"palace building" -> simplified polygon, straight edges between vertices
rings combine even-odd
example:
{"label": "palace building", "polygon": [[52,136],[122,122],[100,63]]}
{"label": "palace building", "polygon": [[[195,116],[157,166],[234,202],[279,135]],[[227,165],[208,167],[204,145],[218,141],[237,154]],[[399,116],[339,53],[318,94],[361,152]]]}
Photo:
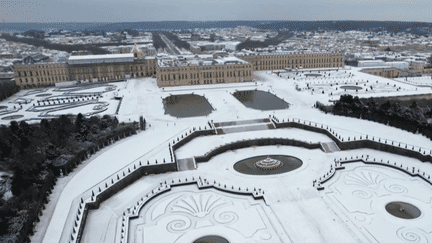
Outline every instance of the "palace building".
{"label": "palace building", "polygon": [[28,88],[54,85],[55,83],[69,81],[70,79],[68,71],[67,65],[63,63],[38,63],[36,64],[14,64],[14,70],[15,82],[22,88]]}
{"label": "palace building", "polygon": [[248,61],[254,65],[254,70],[258,71],[263,70],[279,70],[287,68],[295,69],[310,68],[323,68],[340,67],[344,67],[344,53],[308,53],[286,52],[274,52],[270,53],[258,53],[250,55],[246,55],[241,58]]}
{"label": "palace building", "polygon": [[16,84],[24,88],[29,88],[53,85],[60,82],[71,81],[89,82],[108,81],[122,80],[127,78],[150,77],[154,76],[156,72],[156,61],[154,57],[134,58],[134,53],[126,54],[93,55],[75,56],[71,56],[66,63],[48,63],[26,64],[18,64],[14,66],[15,80]]}
{"label": "palace building", "polygon": [[85,82],[113,81],[131,78],[156,77],[158,86],[161,87],[206,84],[247,82],[253,82],[253,71],[268,70],[280,70],[288,68],[294,69],[315,68],[337,68],[344,67],[344,53],[306,53],[284,52],[244,54],[240,53],[235,55],[226,53],[218,55],[203,55],[167,56],[147,56],[138,54],[135,48],[130,53],[124,54],[90,55],[71,56],[66,63],[53,63],[19,64],[14,66],[15,83],[23,88],[29,88],[53,85],[60,82],[72,81]]}
{"label": "palace building", "polygon": [[252,82],[252,78],[253,68],[252,64],[242,59],[232,56],[225,57],[221,58],[213,59],[212,55],[204,55],[200,56],[182,57],[179,59],[166,59],[158,60],[157,73],[157,83],[159,87],[190,85],[205,84],[229,83]]}

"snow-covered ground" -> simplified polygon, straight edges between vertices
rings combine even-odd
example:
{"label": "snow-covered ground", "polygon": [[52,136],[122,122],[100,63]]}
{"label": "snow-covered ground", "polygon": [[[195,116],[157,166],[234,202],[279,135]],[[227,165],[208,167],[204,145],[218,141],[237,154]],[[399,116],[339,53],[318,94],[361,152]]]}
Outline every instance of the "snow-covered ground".
{"label": "snow-covered ground", "polygon": [[[71,114],[75,115],[79,113],[86,114],[96,113],[102,116],[106,114],[114,116],[120,101],[114,98],[119,91],[125,87],[126,82],[118,82],[116,83],[95,85],[90,88],[78,89],[75,87],[65,88],[67,87],[60,88],[56,87],[42,88],[31,90],[23,90],[5,100],[0,102],[0,106],[7,108],[0,109],[0,124],[7,125],[11,120],[2,118],[14,115],[23,116],[16,121],[27,120],[29,123],[38,122],[43,118],[51,118],[54,116]],[[95,101],[90,105],[89,101]]]}
{"label": "snow-covered ground", "polygon": [[[392,237],[391,242],[409,242],[418,236],[419,242],[431,241],[432,237],[426,228],[431,206],[423,194],[430,191],[430,185],[403,172],[377,165],[366,165],[360,162],[351,164],[344,170],[337,171],[336,176],[324,184],[325,190],[317,192],[311,182],[326,173],[336,158],[363,154],[416,167],[432,175],[432,163],[389,153],[368,149],[363,149],[325,153],[317,148],[312,150],[290,146],[262,146],[229,151],[214,157],[205,163],[198,163],[196,170],[192,170],[145,176],[101,204],[100,208],[89,213],[83,235],[83,242],[113,242],[121,226],[121,214],[162,182],[184,178],[199,177],[238,188],[262,188],[266,193],[263,199],[251,200],[251,196],[243,196],[215,190],[200,190],[194,185],[180,186],[153,199],[143,209],[141,216],[129,230],[136,242],[157,242],[150,240],[156,234],[163,238],[163,242],[191,242],[203,235],[218,234],[233,242],[389,242],[385,236]],[[156,86],[156,80],[151,78],[129,80],[124,83],[115,83],[121,91],[114,91],[124,98],[118,116],[119,121],[137,120],[142,115],[149,125],[147,130],[103,149],[65,178],[61,178],[46,208],[52,213],[44,213],[40,222],[50,222],[43,225],[38,224],[36,233],[32,238],[33,242],[59,242],[72,201],[101,181],[138,159],[144,160],[165,157],[167,143],[194,127],[204,126],[211,120],[217,122],[264,118],[274,115],[280,119],[297,118],[328,125],[344,137],[366,135],[384,138],[430,149],[432,141],[424,137],[381,124],[364,120],[330,115],[313,108],[315,102],[329,103],[329,99],[337,99],[339,95],[318,94],[309,90],[297,90],[295,86],[307,83],[332,81],[332,79],[318,80],[314,77],[300,80],[278,76],[267,71],[255,72],[256,79],[255,83],[178,87],[161,89]],[[325,135],[293,128],[228,133],[230,134],[197,137],[175,152],[178,159],[201,155],[220,145],[234,141],[265,137],[280,137],[312,142],[331,142]],[[284,154],[300,158],[304,163],[299,169],[283,174],[267,176],[254,176],[242,174],[232,169],[235,162],[249,157],[270,154]],[[191,94],[203,95],[215,110],[206,117],[176,118],[164,113],[162,99],[170,95]],[[367,200],[353,198],[359,189],[374,193],[371,188],[352,188],[342,181],[351,173],[362,173],[362,167],[370,173],[381,174],[392,183],[409,184],[406,191],[380,184],[386,191]],[[360,94],[365,97],[370,96],[399,95],[411,93],[422,94],[431,92],[430,88],[422,88],[363,73],[352,67],[351,75],[338,77],[343,81],[353,79],[374,81],[374,92]],[[268,91],[291,104],[288,110],[261,111],[248,108],[231,95],[236,90],[256,90]],[[389,215],[382,209],[386,203],[396,200],[406,201],[420,208],[425,214],[419,218],[408,221]],[[207,200],[214,197],[222,200],[225,206],[195,208],[197,215],[176,214],[174,209],[183,201],[191,202],[200,198]],[[402,87],[399,91],[386,88],[394,84]],[[373,214],[365,209],[372,203]],[[245,207],[251,211],[249,215],[243,213]],[[230,216],[227,212],[237,212]]]}
{"label": "snow-covered ground", "polygon": [[423,76],[421,77],[415,77],[397,78],[393,79],[395,80],[404,83],[416,85],[423,86],[432,86],[432,77],[430,76]]}

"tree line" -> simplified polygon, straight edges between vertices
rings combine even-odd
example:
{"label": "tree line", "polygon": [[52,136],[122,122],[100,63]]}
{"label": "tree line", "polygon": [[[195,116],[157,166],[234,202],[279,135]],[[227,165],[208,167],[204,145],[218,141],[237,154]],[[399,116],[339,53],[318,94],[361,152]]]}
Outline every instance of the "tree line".
{"label": "tree line", "polygon": [[24,121],[20,122],[12,121],[9,126],[0,125],[0,171],[7,171],[14,174],[11,187],[13,197],[6,201],[0,198],[0,242],[26,242],[33,229],[33,223],[38,220],[38,216],[47,201],[47,197],[54,185],[57,177],[62,173],[66,174],[90,154],[113,141],[125,136],[135,133],[135,125],[119,124],[117,118],[106,115],[102,117],[96,116],[85,118],[82,114],[78,114],[75,119],[64,115],[58,118],[50,120],[43,119],[39,124],[28,124]]}
{"label": "tree line", "polygon": [[13,81],[1,81],[0,84],[0,101],[2,101],[7,98],[20,91],[20,87]]}
{"label": "tree line", "polygon": [[427,119],[425,115],[432,112],[427,108],[420,108],[415,100],[413,101],[409,107],[404,107],[399,104],[400,103],[387,101],[379,105],[377,103],[373,97],[363,101],[357,97],[353,97],[352,95],[342,95],[338,101],[332,106],[325,106],[317,101],[316,106],[317,108],[325,112],[330,112],[336,115],[339,115],[364,119],[377,122],[395,127],[415,133],[419,132],[432,140],[432,125],[428,123]]}
{"label": "tree line", "polygon": [[160,48],[165,49],[167,46],[165,42],[163,41],[158,32],[152,32],[152,35],[153,45],[157,51]]}
{"label": "tree line", "polygon": [[71,53],[74,51],[79,51],[86,50],[93,54],[110,54],[110,52],[109,51],[91,44],[83,44],[67,45],[51,43],[42,39],[30,38],[20,38],[6,34],[2,34],[1,37],[7,41],[10,41],[19,43],[23,43],[39,47],[41,46],[47,49],[57,50],[61,51],[65,51],[69,53]]}
{"label": "tree line", "polygon": [[190,44],[185,41],[180,40],[177,35],[174,34],[170,32],[165,31],[161,33],[166,36],[166,37],[172,41],[174,45],[181,49],[183,48],[187,50],[190,50]]}

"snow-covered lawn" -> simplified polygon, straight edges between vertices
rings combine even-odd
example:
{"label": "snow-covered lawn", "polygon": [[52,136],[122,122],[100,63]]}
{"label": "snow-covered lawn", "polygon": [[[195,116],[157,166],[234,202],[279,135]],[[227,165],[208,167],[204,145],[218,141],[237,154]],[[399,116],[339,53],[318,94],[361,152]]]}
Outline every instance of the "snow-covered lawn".
{"label": "snow-covered lawn", "polygon": [[[89,86],[89,88],[78,89],[75,87],[68,87],[58,88],[54,87],[33,89],[34,90],[23,90],[5,100],[0,102],[0,106],[7,106],[7,109],[0,110],[0,124],[6,125],[10,123],[10,120],[2,120],[1,117],[12,115],[20,115],[24,116],[16,121],[26,120],[29,122],[39,122],[43,117],[39,116],[44,114],[51,115],[59,115],[76,114],[80,113],[84,114],[96,112],[99,110],[98,109],[94,109],[97,104],[90,105],[86,104],[87,98],[79,98],[79,102],[75,97],[86,96],[91,100],[93,98],[99,97],[100,104],[105,104],[103,111],[97,114],[102,116],[106,114],[111,115],[115,115],[119,100],[114,99],[116,93],[125,87],[126,82],[118,82],[116,83],[95,85]],[[59,111],[54,104],[62,105],[65,104],[67,105]],[[52,104],[48,106],[43,105],[44,99],[47,105],[49,100]],[[10,114],[1,115],[7,110],[10,111]],[[68,106],[68,103],[73,103],[74,99],[76,101],[73,105]],[[30,108],[36,108],[32,111],[29,111]],[[20,109],[16,112],[13,112],[17,109]],[[53,110],[45,110],[51,108]],[[39,100],[40,105],[37,104]],[[49,115],[47,118],[51,118]],[[112,88],[108,90],[107,88]]]}
{"label": "snow-covered lawn", "polygon": [[[245,226],[237,225],[229,229],[221,223],[203,221],[193,218],[193,222],[200,225],[201,229],[184,231],[184,239],[191,243],[197,235],[214,234],[218,232],[228,239],[257,242],[376,242],[370,239],[388,234],[394,237],[393,242],[404,242],[403,232],[382,225],[395,222],[382,211],[373,215],[381,220],[375,228],[383,231],[371,230],[366,221],[360,221],[358,215],[344,209],[345,202],[335,203],[333,194],[345,186],[319,192],[312,186],[312,182],[328,171],[335,158],[366,154],[370,156],[404,163],[432,174],[432,167],[430,163],[398,155],[366,149],[325,153],[318,149],[311,150],[293,146],[264,146],[233,150],[216,156],[206,163],[198,163],[197,170],[184,171],[145,176],[104,202],[99,209],[90,211],[84,231],[83,242],[112,242],[119,229],[122,213],[162,182],[168,180],[189,177],[200,177],[238,187],[263,188],[266,192],[264,200],[251,204],[247,196],[234,196],[227,193],[204,192],[185,186],[164,194],[152,201],[149,212],[155,212],[150,221],[139,222],[133,230],[136,237],[141,237],[153,221],[157,223],[166,212],[172,220],[183,219],[179,216],[171,215],[169,204],[176,202],[174,194],[193,197],[197,195],[221,197],[232,206],[231,210],[242,212],[244,205],[254,209],[262,222],[250,223],[250,227],[256,229],[256,234],[237,234],[246,231]],[[43,215],[50,218],[45,233],[33,236],[32,241],[46,243],[59,241],[72,201],[81,194],[101,181],[137,159],[158,159],[165,156],[167,143],[194,127],[204,127],[208,121],[220,122],[267,118],[274,114],[279,120],[297,118],[327,125],[343,136],[355,136],[366,135],[388,139],[431,149],[432,141],[424,137],[381,124],[364,120],[330,115],[313,108],[315,102],[329,103],[329,99],[339,99],[336,95],[312,93],[308,90],[296,91],[296,85],[319,81],[311,79],[296,80],[277,77],[267,71],[253,73],[259,78],[255,83],[178,87],[159,89],[154,78],[131,79],[124,83],[118,83],[118,93],[123,99],[118,117],[119,121],[137,121],[141,115],[146,119],[149,129],[103,149],[86,162],[86,166],[79,166],[71,175],[58,196],[52,215]],[[311,142],[331,142],[325,135],[293,128],[241,132],[199,137],[186,144],[176,152],[177,160],[201,155],[218,146],[232,141],[265,137],[281,137]],[[233,169],[233,163],[248,157],[269,154],[285,154],[300,158],[304,164],[298,169],[284,174],[261,177],[241,174]],[[206,117],[177,118],[164,114],[162,101],[167,95],[192,94],[203,95],[215,110]],[[236,91],[256,89],[270,92],[290,103],[289,109],[263,112],[246,107],[231,95]],[[391,91],[392,96],[413,92],[418,94],[431,92],[428,88],[415,87],[407,84],[362,73],[353,68],[349,71],[359,80],[378,80],[382,86],[377,86],[373,93],[366,93],[361,96],[382,96],[388,94],[387,83],[397,84],[407,90]],[[395,172],[390,168],[357,163],[340,171],[326,184],[331,185],[344,178],[340,172],[350,173],[365,166],[374,173],[390,170],[386,175],[389,179],[416,184],[416,180],[406,174]],[[408,195],[389,192],[393,200],[405,200]],[[410,190],[410,202],[416,204],[419,191]],[[248,216],[238,212],[238,220],[244,222],[253,217],[254,213]],[[113,102],[113,92],[107,92],[100,100]],[[155,227],[156,232],[162,234],[168,229]],[[429,234],[421,234],[422,239],[432,240]],[[410,226],[416,230],[422,226],[412,222]],[[349,199],[353,194],[337,196]],[[159,203],[166,206],[153,210]],[[169,242],[174,242],[168,235],[164,235]],[[365,206],[357,199],[359,207]],[[236,236],[229,239],[229,232]],[[374,203],[384,203],[378,199]],[[342,76],[341,80],[351,78]]]}

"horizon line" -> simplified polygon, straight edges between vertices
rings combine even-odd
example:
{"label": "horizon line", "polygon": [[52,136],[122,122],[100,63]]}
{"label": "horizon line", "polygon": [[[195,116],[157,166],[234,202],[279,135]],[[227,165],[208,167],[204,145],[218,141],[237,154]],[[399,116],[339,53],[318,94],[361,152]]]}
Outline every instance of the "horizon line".
{"label": "horizon line", "polygon": [[67,23],[82,24],[97,24],[118,23],[130,23],[153,22],[208,22],[234,22],[238,21],[249,22],[257,22],[261,21],[274,22],[340,22],[344,21],[361,22],[404,22],[409,23],[407,22],[428,23],[432,23],[432,22],[422,21],[392,20],[161,20],[157,21],[123,21],[125,22],[119,21],[117,22],[113,21],[103,22],[105,21],[81,22],[72,21],[68,22],[67,21],[61,22],[5,22],[0,22],[0,26],[2,24],[63,24]]}

